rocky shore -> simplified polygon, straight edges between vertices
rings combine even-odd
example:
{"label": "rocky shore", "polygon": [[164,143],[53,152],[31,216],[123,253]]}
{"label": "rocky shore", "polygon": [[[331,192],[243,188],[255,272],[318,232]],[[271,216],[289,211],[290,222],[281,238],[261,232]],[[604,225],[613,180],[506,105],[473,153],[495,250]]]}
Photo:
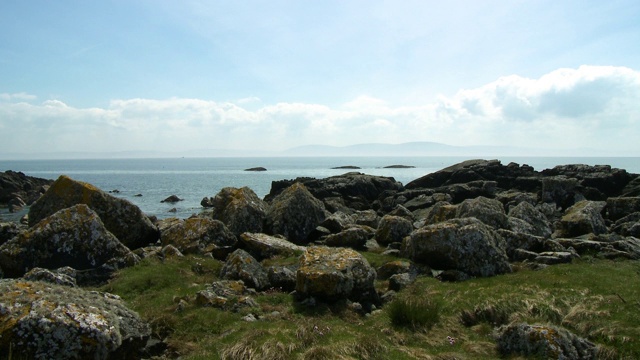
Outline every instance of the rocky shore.
{"label": "rocky shore", "polygon": [[[115,295],[87,290],[108,282],[119,269],[136,266],[145,258],[163,259],[194,254],[224,262],[217,280],[184,301],[231,311],[240,307],[256,306],[255,294],[276,289],[301,304],[348,302],[365,314],[382,308],[420,276],[455,282],[510,273],[515,266],[536,269],[571,262],[586,255],[607,259],[640,260],[640,175],[607,166],[565,165],[541,171],[514,163],[504,164],[496,160],[468,160],[402,185],[392,178],[351,172],[325,179],[301,178],[272,182],[271,192],[262,200],[249,188],[226,188],[201,202],[211,208],[188,219],[155,219],[142,213],[135,205],[88,184],[63,176],[52,182],[9,171],[0,175],[0,203],[13,207],[30,206],[27,223],[0,223],[0,312],[0,352],[41,359],[132,359],[161,356],[166,347],[147,323]],[[499,329],[495,344],[505,353],[527,354],[521,347],[536,348],[550,346],[531,334],[539,330],[539,324],[519,324]],[[557,329],[558,343],[569,344],[559,350],[560,358],[592,358],[596,345],[564,329]],[[374,269],[362,254],[369,251],[397,258]],[[269,265],[274,257],[297,257],[294,264]],[[376,279],[389,279],[388,289],[375,288]]]}

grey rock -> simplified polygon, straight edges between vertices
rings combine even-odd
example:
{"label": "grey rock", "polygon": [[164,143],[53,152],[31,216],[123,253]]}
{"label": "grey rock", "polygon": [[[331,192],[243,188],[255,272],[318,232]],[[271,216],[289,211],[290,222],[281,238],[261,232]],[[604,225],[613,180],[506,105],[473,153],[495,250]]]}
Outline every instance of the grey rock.
{"label": "grey rock", "polygon": [[305,250],[305,246],[300,246],[293,243],[282,237],[269,235],[260,233],[247,233],[240,234],[240,243],[242,247],[258,260],[269,258],[280,255],[285,257],[289,256],[293,256],[301,253]]}
{"label": "grey rock", "polygon": [[266,271],[259,262],[248,253],[242,249],[238,249],[229,255],[224,265],[221,270],[220,276],[222,279],[233,280],[242,280],[246,286],[254,288],[257,290],[263,290],[269,288],[270,286],[268,275]]}
{"label": "grey rock", "polygon": [[221,190],[211,201],[211,205],[214,209],[212,214],[213,218],[221,221],[237,236],[245,232],[259,233],[263,231],[263,224],[266,214],[268,205],[256,195],[254,191],[247,187],[238,188],[226,187]]}
{"label": "grey rock", "polygon": [[349,247],[355,249],[363,249],[369,239],[373,237],[374,233],[373,229],[365,226],[353,225],[352,227],[345,229],[338,233],[329,235],[324,240],[324,244],[328,246],[337,247]]}
{"label": "grey rock", "polygon": [[524,201],[510,209],[509,216],[513,218],[519,219],[530,225],[530,227],[525,229],[518,229],[532,235],[548,238],[552,233],[552,227],[546,216],[528,202]]}
{"label": "grey rock", "polygon": [[312,195],[302,183],[295,183],[274,198],[270,205],[266,216],[265,225],[266,232],[270,234],[279,234],[284,236],[290,241],[297,244],[306,244],[308,241],[308,237],[314,230],[325,218],[325,212],[323,203]]}
{"label": "grey rock", "polygon": [[185,254],[202,254],[210,252],[214,252],[219,249],[229,249],[235,247],[237,243],[237,238],[221,221],[208,218],[195,217],[172,222],[172,225],[163,229],[160,237],[162,246],[170,245],[174,246],[181,252]]}
{"label": "grey rock", "polygon": [[403,217],[391,215],[384,215],[381,219],[375,234],[375,239],[382,245],[386,245],[393,242],[401,242],[404,237],[408,235],[414,230],[412,222]]}
{"label": "grey rock", "polygon": [[508,228],[508,219],[505,213],[503,205],[498,200],[485,198],[481,196],[473,199],[464,200],[457,208],[456,217],[461,218],[473,217],[494,228]]}
{"label": "grey rock", "polygon": [[531,325],[524,323],[519,324],[505,325],[499,328],[496,332],[498,349],[504,356],[509,355],[516,354],[529,357],[532,356],[550,359],[583,360],[596,359],[597,351],[596,345],[587,340],[576,335],[563,328],[547,325]]}
{"label": "grey rock", "polygon": [[559,225],[556,229],[556,237],[576,237],[582,235],[591,233],[596,234],[603,234],[608,232],[604,219],[601,213],[606,204],[605,202],[584,200],[575,204],[566,210],[564,215],[560,220]]}

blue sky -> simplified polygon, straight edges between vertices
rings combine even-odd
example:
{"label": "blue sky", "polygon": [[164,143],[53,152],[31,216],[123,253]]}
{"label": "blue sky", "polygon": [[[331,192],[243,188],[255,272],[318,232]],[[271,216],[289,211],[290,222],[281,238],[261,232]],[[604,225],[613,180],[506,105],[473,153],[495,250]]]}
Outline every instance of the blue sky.
{"label": "blue sky", "polygon": [[180,151],[211,148],[280,150],[306,144],[344,145],[375,142],[394,143],[432,141],[456,145],[496,145],[559,149],[588,147],[618,155],[640,155],[640,1],[460,1],[69,1],[54,1],[4,1],[0,3],[0,140],[3,152]]}

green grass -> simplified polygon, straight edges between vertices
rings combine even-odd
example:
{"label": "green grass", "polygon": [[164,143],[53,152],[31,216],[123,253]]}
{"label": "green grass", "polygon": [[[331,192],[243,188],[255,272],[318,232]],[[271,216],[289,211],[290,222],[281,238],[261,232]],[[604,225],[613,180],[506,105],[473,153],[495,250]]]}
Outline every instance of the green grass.
{"label": "green grass", "polygon": [[[154,332],[162,338],[166,338],[173,356],[189,359],[494,359],[499,357],[492,334],[496,326],[516,322],[556,324],[600,345],[602,358],[640,359],[640,289],[640,263],[636,261],[616,261],[585,259],[572,264],[556,265],[540,271],[522,270],[510,274],[455,283],[444,283],[432,278],[422,277],[399,294],[397,299],[368,316],[361,316],[344,304],[320,305],[312,309],[302,307],[294,302],[289,294],[271,290],[254,296],[261,308],[244,309],[237,313],[196,306],[192,301],[196,292],[218,278],[221,262],[211,259],[184,257],[163,262],[146,260],[137,266],[122,270],[112,282],[101,289],[120,295],[127,303],[152,325]],[[379,254],[364,255],[378,266],[389,260]],[[264,318],[256,322],[246,322],[240,319],[249,312]],[[184,300],[189,304],[179,309],[179,300]],[[448,342],[447,336],[457,339],[453,345]],[[379,281],[377,288],[384,288],[385,281]],[[278,260],[290,264],[292,258]]]}

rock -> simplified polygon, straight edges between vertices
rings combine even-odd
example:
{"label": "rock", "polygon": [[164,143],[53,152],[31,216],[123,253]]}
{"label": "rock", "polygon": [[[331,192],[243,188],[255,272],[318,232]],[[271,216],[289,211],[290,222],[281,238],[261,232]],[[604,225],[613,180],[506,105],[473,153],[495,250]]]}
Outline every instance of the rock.
{"label": "rock", "polygon": [[415,227],[421,227],[425,225],[432,224],[448,220],[454,219],[456,216],[458,205],[453,205],[447,202],[438,202],[428,209],[423,218],[418,221]]}
{"label": "rock", "polygon": [[[103,270],[116,270],[120,267],[133,265],[140,260],[112,234],[106,229],[98,215],[86,205],[82,204],[61,210],[42,220],[26,231],[0,246],[0,263],[6,276],[13,277],[21,277],[27,270],[37,267],[52,269],[69,266],[77,270],[94,270],[100,275],[108,278],[108,274],[99,274]],[[108,269],[100,269],[104,264]]]}
{"label": "rock", "polygon": [[273,257],[278,255],[286,257],[289,256],[293,256],[302,253],[305,249],[305,247],[294,244],[283,238],[259,233],[244,233],[240,235],[240,243],[243,248],[258,259],[264,259]]}
{"label": "rock", "polygon": [[268,278],[270,283],[273,288],[288,292],[295,290],[296,282],[296,273],[298,266],[293,266],[276,265],[270,266],[267,269]]}
{"label": "rock", "polygon": [[259,233],[263,231],[263,223],[266,216],[268,205],[256,195],[254,191],[247,187],[238,188],[226,187],[221,190],[215,197],[211,199],[211,205],[214,209],[212,215],[213,218],[221,221],[237,236],[245,232]]}
{"label": "rock", "polygon": [[368,226],[373,228],[377,228],[379,224],[380,218],[374,210],[361,210],[356,212],[352,215],[353,221],[354,219],[355,224],[360,225]]}
{"label": "rock", "polygon": [[324,240],[324,244],[333,247],[347,247],[355,249],[363,249],[365,246],[368,240],[372,238],[374,234],[374,230],[368,227],[359,225],[354,225],[349,228],[345,229],[338,233],[329,235]]}
{"label": "rock", "polygon": [[496,229],[501,228],[508,228],[509,226],[507,217],[505,213],[503,205],[498,200],[485,198],[481,196],[474,199],[469,199],[465,200],[457,206],[456,217],[461,218],[473,217]]}
{"label": "rock", "polygon": [[[526,227],[521,227],[517,230],[532,235],[543,237],[545,238],[551,236],[552,232],[552,227],[545,215],[528,202],[523,201],[510,209],[509,214],[510,218],[518,218],[530,226]],[[513,229],[513,225],[510,221],[509,227],[515,231],[516,229]]]}
{"label": "rock", "polygon": [[7,222],[9,223],[0,223],[0,245],[4,244],[7,241],[13,238],[19,234],[21,230],[17,223],[11,222]]}
{"label": "rock", "polygon": [[328,216],[328,217],[319,225],[327,229],[332,233],[338,233],[351,225],[355,223],[353,217],[341,211],[337,211]]}
{"label": "rock", "polygon": [[574,360],[597,359],[597,349],[596,345],[587,340],[576,335],[563,328],[547,325],[531,325],[524,323],[519,324],[505,325],[499,328],[496,332],[497,343],[499,352],[505,356],[516,354],[528,357],[538,357],[546,359],[561,359]]}
{"label": "rock", "polygon": [[196,217],[176,222],[161,232],[161,242],[163,246],[169,245],[173,245],[181,252],[185,254],[202,254],[210,252],[219,252],[225,249],[231,249],[235,247],[237,243],[237,238],[221,221],[208,218],[202,218]]}
{"label": "rock", "polygon": [[636,212],[640,212],[640,197],[611,197],[606,200],[606,217],[612,221],[616,221],[628,215]]}
{"label": "rock", "polygon": [[260,172],[267,171],[267,169],[263,167],[251,167],[253,168],[248,168],[243,171],[257,172]]}
{"label": "rock", "polygon": [[[581,164],[571,164],[567,165],[560,165],[550,169],[543,170],[542,173],[545,176],[564,176],[577,179],[583,188],[591,188],[596,190],[603,195],[602,199],[607,197],[616,196],[620,196],[622,191],[625,187],[636,175],[629,174],[626,170],[617,169],[607,165],[597,165],[593,166]],[[592,199],[596,201],[601,199]]]}
{"label": "rock", "polygon": [[409,273],[417,275],[419,272],[417,267],[409,261],[405,260],[397,260],[388,262],[380,266],[376,271],[378,279],[387,279],[394,275],[404,273]]}
{"label": "rock", "polygon": [[485,277],[510,272],[511,270],[506,252],[506,245],[504,239],[487,225],[473,218],[451,220],[426,226],[411,233],[403,242],[403,252],[410,259],[416,262],[428,265],[434,269],[445,270],[456,270],[464,272],[472,276],[478,276]]}
{"label": "rock", "polygon": [[392,290],[398,292],[410,285],[416,278],[408,273],[401,273],[392,275],[389,279],[389,283],[388,290]]}
{"label": "rock", "polygon": [[625,236],[632,236],[640,238],[640,212],[634,212],[617,220],[611,227],[611,231],[618,234]]}
{"label": "rock", "polygon": [[229,255],[224,265],[221,270],[220,276],[222,279],[233,280],[241,280],[249,287],[255,288],[257,290],[263,290],[269,288],[270,285],[267,273],[260,263],[248,253],[242,249],[238,249]]}
{"label": "rock", "polygon": [[196,293],[195,303],[199,306],[209,306],[219,308],[225,310],[237,311],[241,308],[246,307],[259,307],[256,301],[249,295],[255,294],[255,291],[246,287],[242,281],[221,280],[214,282],[204,290],[202,290]]}
{"label": "rock", "polygon": [[357,169],[361,169],[360,167],[351,165],[348,165],[344,166],[333,167],[330,169],[351,169],[355,170]]}
{"label": "rock", "polygon": [[384,168],[389,169],[389,168],[394,169],[402,169],[415,168],[415,166],[405,165],[391,165],[387,166],[384,166]]}
{"label": "rock", "polygon": [[515,261],[521,261],[518,251],[523,250],[538,253],[549,250],[546,246],[546,242],[545,238],[524,232],[520,232],[503,229],[498,230],[498,232],[505,241],[507,254],[509,258]]}
{"label": "rock", "polygon": [[279,234],[285,236],[288,240],[297,244],[306,244],[309,236],[312,232],[325,218],[324,205],[309,192],[303,184],[299,183],[295,183],[286,189],[276,197],[272,201],[266,214],[265,227],[266,232],[272,234]]}
{"label": "rock", "polygon": [[381,219],[375,234],[375,238],[379,244],[384,245],[395,242],[401,242],[404,237],[410,234],[413,230],[412,222],[402,217],[390,215],[384,215]]}
{"label": "rock", "polygon": [[23,280],[30,281],[41,281],[64,286],[75,287],[77,286],[76,279],[76,270],[70,267],[65,267],[58,269],[52,271],[47,269],[37,267],[30,270],[23,276]]}
{"label": "rock", "polygon": [[128,309],[120,298],[114,295],[47,283],[18,280],[1,280],[0,285],[0,330],[0,353],[9,354],[10,350],[21,358],[50,359],[141,359],[141,351],[152,333],[149,325],[143,322],[136,313]]}
{"label": "rock", "polygon": [[107,229],[112,233],[126,246],[133,249],[155,243],[159,238],[159,232],[148,217],[142,213],[139,208],[125,199],[117,198],[87,183],[76,181],[66,176],[62,175],[50,186],[46,193],[31,206],[29,212],[29,226],[33,226],[41,220],[59,210],[79,204],[85,204],[98,214]]}
{"label": "rock", "polygon": [[322,200],[329,198],[339,197],[343,199],[347,207],[357,210],[365,210],[373,208],[373,202],[381,197],[387,191],[394,192],[402,190],[402,184],[389,177],[368,175],[356,172],[350,172],[342,175],[334,176],[323,179],[305,178],[298,178],[294,180],[273,181],[270,193],[265,197],[265,201],[269,201],[273,199],[285,189],[295,183],[302,183],[315,198]]}
{"label": "rock", "polygon": [[16,195],[8,201],[8,209],[10,213],[14,213],[18,212],[23,209],[27,204],[20,196]]}
{"label": "rock", "polygon": [[565,176],[554,176],[550,177],[542,178],[542,188],[541,197],[543,202],[548,203],[554,203],[562,209],[566,209],[577,202],[585,199],[583,195],[578,191],[579,183],[577,179],[572,178],[568,178]]}
{"label": "rock", "polygon": [[185,200],[180,198],[176,195],[170,195],[170,196],[161,201],[161,203],[174,203]]}
{"label": "rock", "polygon": [[575,237],[586,234],[592,233],[597,235],[607,233],[608,231],[601,213],[606,204],[605,202],[584,200],[577,203],[566,210],[564,216],[562,217],[556,230],[557,237]]}
{"label": "rock", "polygon": [[319,246],[308,248],[301,258],[296,278],[296,292],[302,297],[314,297],[331,303],[343,299],[348,299],[354,301],[370,303],[379,303],[378,297],[374,285],[376,274],[365,258],[354,250],[345,248],[333,248]]}
{"label": "rock", "polygon": [[36,200],[45,192],[47,187],[53,182],[52,180],[28,176],[21,172],[17,172],[8,170],[4,172],[0,172],[0,204],[8,204],[12,199],[19,198],[26,204],[28,205],[32,203]]}
{"label": "rock", "polygon": [[544,252],[537,255],[534,259],[535,262],[547,265],[554,265],[564,263],[569,263],[574,259],[572,258],[580,257],[575,254],[570,252]]}

